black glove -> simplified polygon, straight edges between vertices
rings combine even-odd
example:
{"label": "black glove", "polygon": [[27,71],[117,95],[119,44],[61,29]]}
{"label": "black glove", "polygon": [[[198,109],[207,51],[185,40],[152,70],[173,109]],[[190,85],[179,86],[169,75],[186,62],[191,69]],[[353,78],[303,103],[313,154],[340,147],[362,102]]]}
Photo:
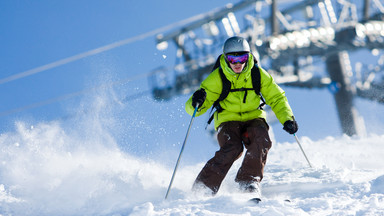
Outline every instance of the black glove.
{"label": "black glove", "polygon": [[283,129],[289,133],[290,134],[295,134],[298,130],[298,125],[296,121],[294,120],[289,120],[285,122],[284,125]]}
{"label": "black glove", "polygon": [[192,99],[192,105],[195,109],[197,104],[198,104],[200,108],[204,102],[206,97],[206,93],[204,89],[200,89],[198,90],[193,94]]}

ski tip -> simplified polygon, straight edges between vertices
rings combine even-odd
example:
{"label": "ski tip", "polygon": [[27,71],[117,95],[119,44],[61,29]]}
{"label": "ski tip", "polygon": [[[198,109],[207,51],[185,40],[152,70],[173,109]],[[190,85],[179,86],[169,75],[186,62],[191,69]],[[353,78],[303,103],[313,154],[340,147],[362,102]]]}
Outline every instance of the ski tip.
{"label": "ski tip", "polygon": [[248,201],[251,202],[258,204],[260,201],[261,203],[261,199],[259,198],[253,198]]}

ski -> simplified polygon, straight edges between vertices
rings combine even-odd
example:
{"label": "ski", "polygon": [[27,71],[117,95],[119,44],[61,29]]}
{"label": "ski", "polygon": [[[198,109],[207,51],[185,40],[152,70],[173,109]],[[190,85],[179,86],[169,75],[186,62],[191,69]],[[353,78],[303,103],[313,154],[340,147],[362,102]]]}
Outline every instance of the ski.
{"label": "ski", "polygon": [[[248,202],[257,204],[261,202],[262,201],[261,198],[257,197],[253,198],[252,198],[248,200]],[[291,200],[289,199],[285,199],[284,202],[289,203],[291,203]]]}
{"label": "ski", "polygon": [[261,202],[261,198],[256,197],[251,199],[248,201],[254,203],[259,204],[257,203]]}
{"label": "ski", "polygon": [[[262,198],[262,192],[261,188],[260,181],[258,178],[256,182],[253,186],[255,187],[251,190],[256,193],[254,197],[248,200],[248,202],[257,204],[261,202],[262,201],[261,196]],[[284,202],[289,203],[291,203],[291,200],[289,199],[284,199]]]}

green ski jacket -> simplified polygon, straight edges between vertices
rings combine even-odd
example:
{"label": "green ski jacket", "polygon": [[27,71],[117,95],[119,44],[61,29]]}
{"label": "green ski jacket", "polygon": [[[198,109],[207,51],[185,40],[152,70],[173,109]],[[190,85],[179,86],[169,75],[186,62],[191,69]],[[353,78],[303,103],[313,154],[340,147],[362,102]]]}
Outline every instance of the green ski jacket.
{"label": "green ski jacket", "polygon": [[[215,111],[214,118],[214,124],[216,131],[223,122],[234,121],[241,121],[243,122],[258,118],[262,118],[266,120],[266,114],[264,110],[258,109],[261,100],[254,90],[248,90],[246,94],[246,91],[242,91],[230,92],[224,100],[220,102],[220,106],[224,109],[220,113]],[[284,92],[275,82],[271,75],[259,66],[260,74],[260,91],[264,98],[266,103],[270,106],[281,124],[288,120],[293,120],[293,113]],[[220,61],[220,65],[226,77],[231,83],[231,89],[246,88],[253,88],[251,76],[251,69],[254,65],[253,55],[250,54],[247,64],[242,72],[238,74],[235,73],[226,62],[224,55],[221,56]],[[200,116],[206,112],[220,96],[222,89],[222,83],[218,67],[201,83],[200,87],[206,90],[206,99],[202,105],[197,111],[196,116]],[[192,106],[192,95],[185,105],[185,109],[188,114],[193,115],[194,109]],[[246,95],[245,102],[244,103],[244,98]]]}

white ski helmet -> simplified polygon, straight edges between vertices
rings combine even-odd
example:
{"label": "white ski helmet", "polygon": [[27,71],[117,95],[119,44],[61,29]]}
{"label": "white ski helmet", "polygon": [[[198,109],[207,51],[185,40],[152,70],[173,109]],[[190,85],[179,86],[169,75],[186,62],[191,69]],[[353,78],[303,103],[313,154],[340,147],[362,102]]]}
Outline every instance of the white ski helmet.
{"label": "white ski helmet", "polygon": [[230,53],[243,52],[250,52],[250,48],[249,44],[245,38],[237,36],[235,36],[227,39],[224,44],[223,49],[224,54]]}

